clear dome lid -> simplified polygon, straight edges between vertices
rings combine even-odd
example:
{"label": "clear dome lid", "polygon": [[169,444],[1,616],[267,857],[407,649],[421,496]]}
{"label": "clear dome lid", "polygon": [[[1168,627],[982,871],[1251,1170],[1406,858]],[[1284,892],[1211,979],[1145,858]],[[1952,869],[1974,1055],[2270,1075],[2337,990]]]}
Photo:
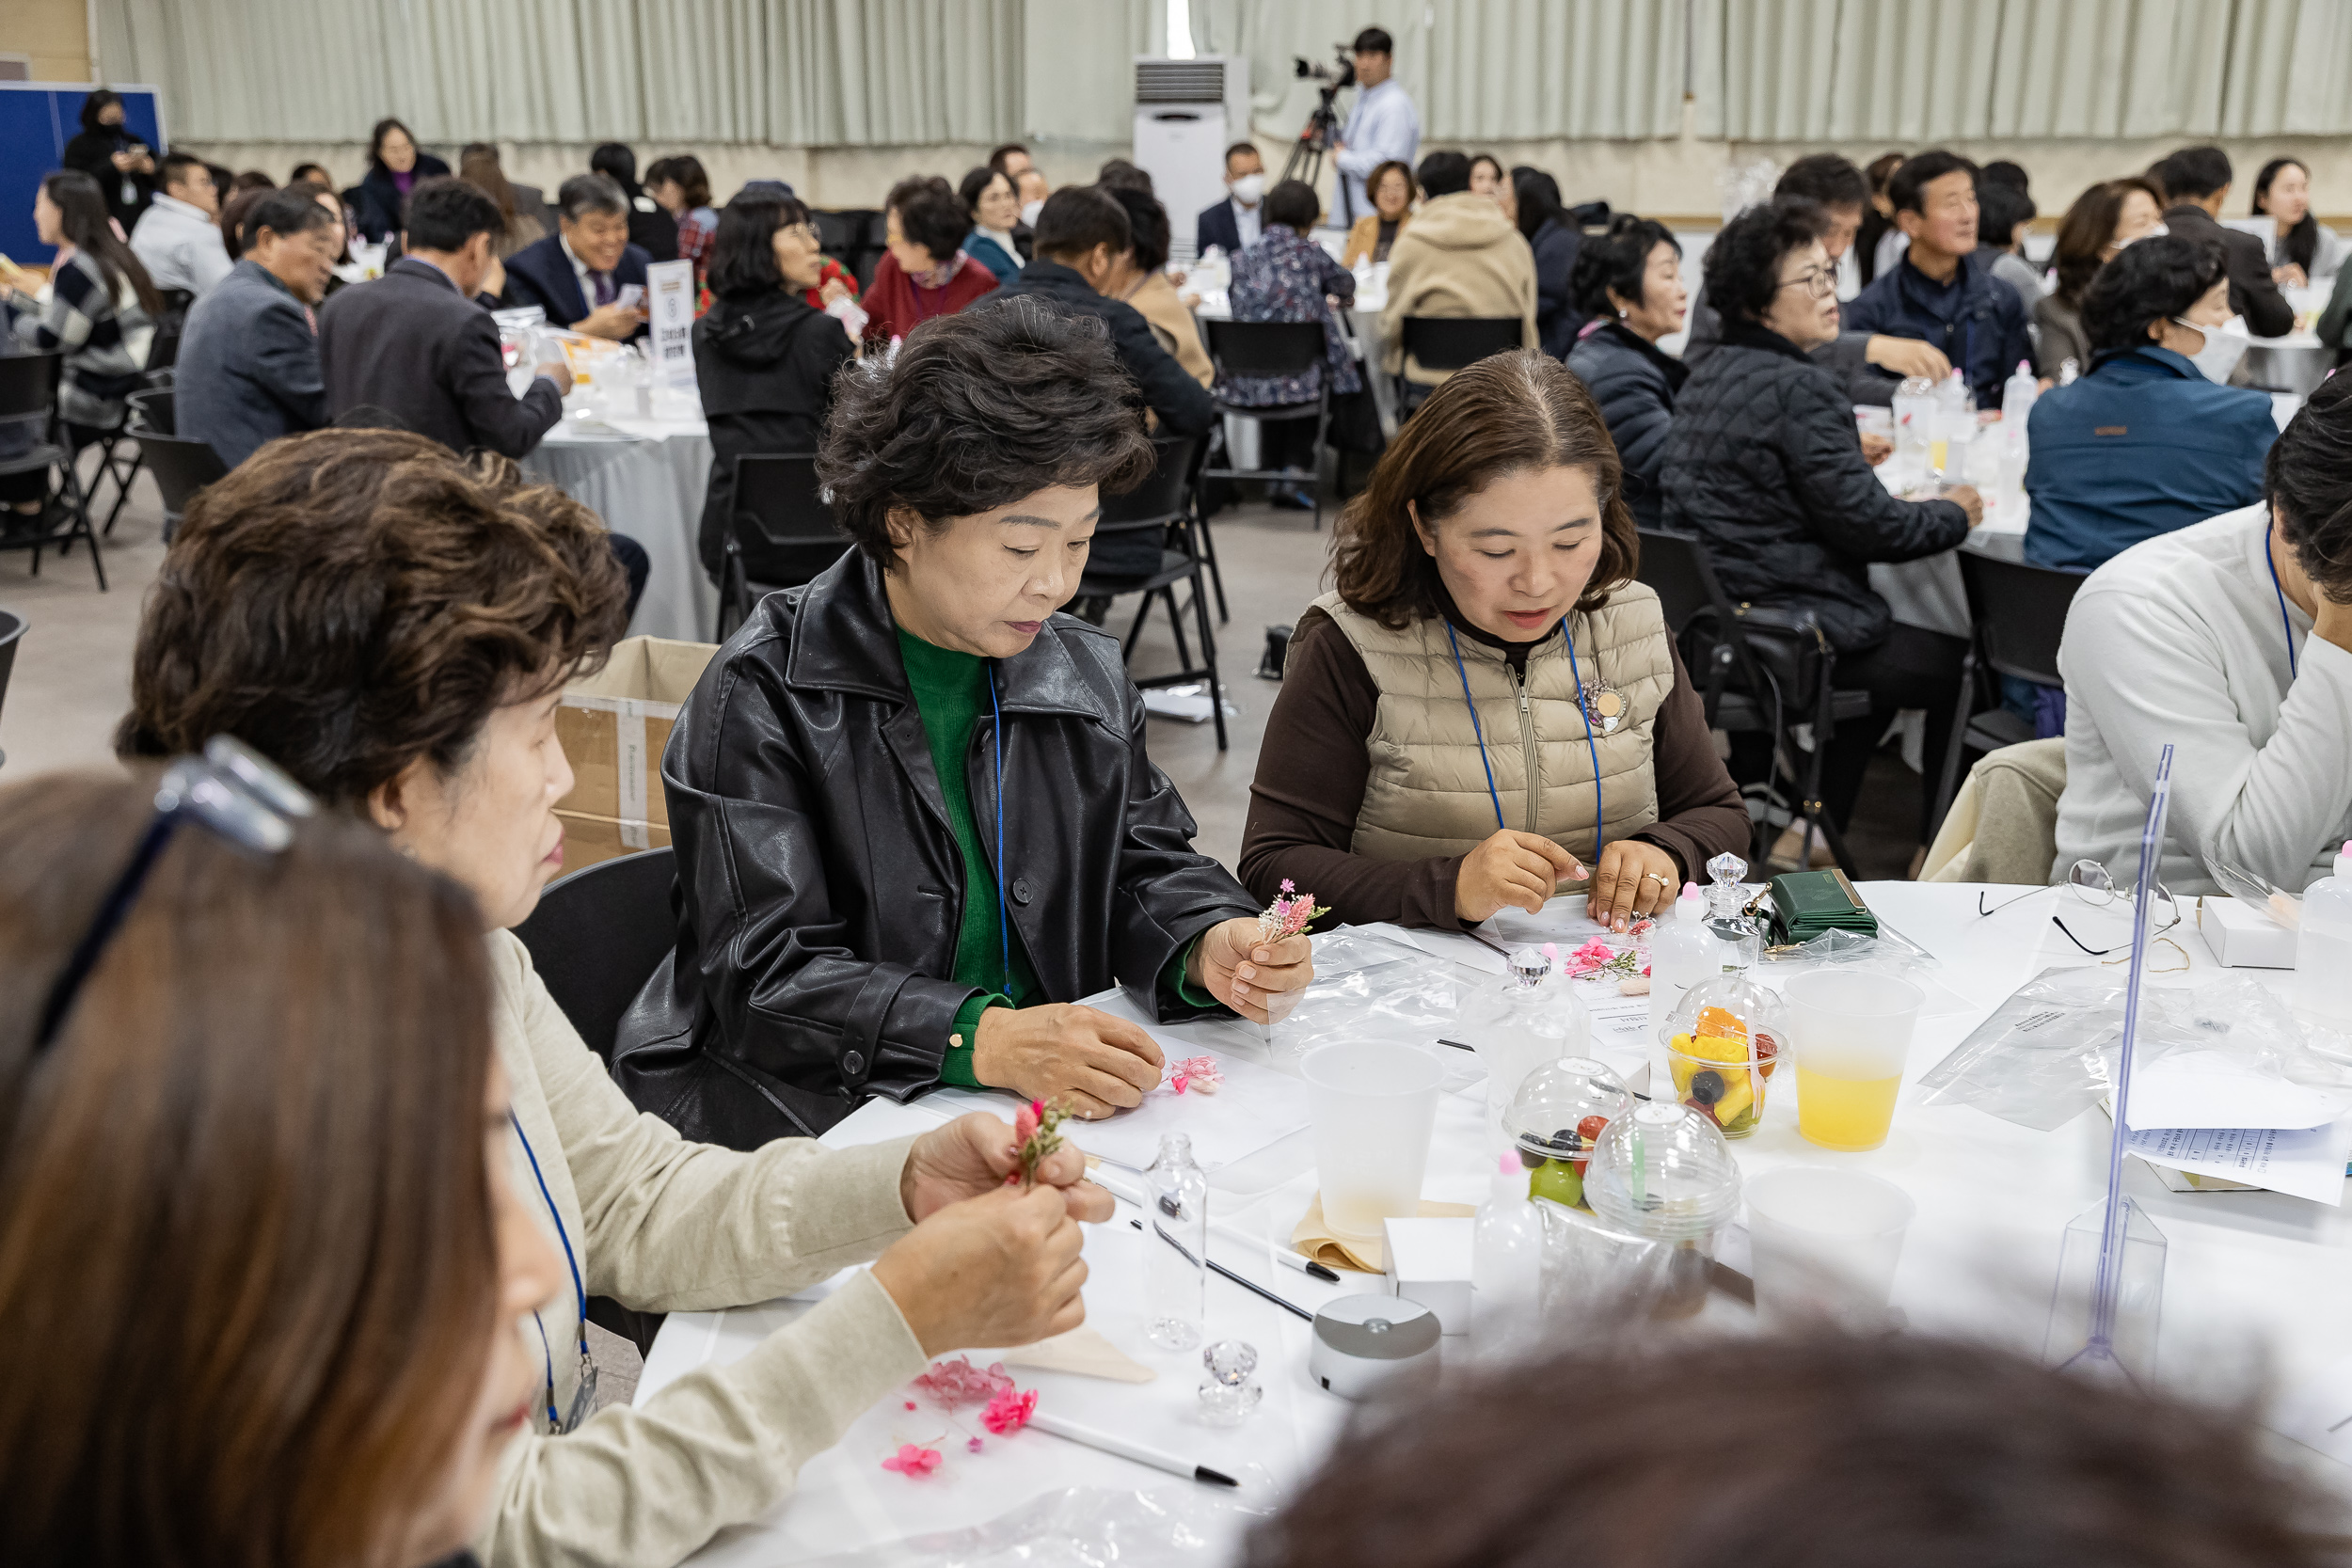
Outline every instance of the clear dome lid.
{"label": "clear dome lid", "polygon": [[1785,1000],[1777,993],[1739,972],[1727,972],[1701,981],[1683,994],[1661,1027],[1660,1039],[1671,1052],[1698,1054],[1728,1063],[1758,1065],[1769,1077],[1789,1040],[1789,1013]]}
{"label": "clear dome lid", "polygon": [[1501,1028],[1560,1043],[1559,1055],[1583,1051],[1590,1033],[1589,1015],[1557,958],[1555,944],[1521,946],[1509,955],[1505,975],[1472,991],[1463,999],[1459,1022],[1471,1033],[1466,1042],[1477,1050],[1482,1044],[1476,1031]]}
{"label": "clear dome lid", "polygon": [[1601,1134],[1584,1175],[1584,1199],[1600,1218],[1621,1230],[1663,1242],[1707,1238],[1729,1221],[1738,1209],[1742,1180],[1727,1141],[1710,1117],[1676,1103],[1649,1102],[1611,1122]]}
{"label": "clear dome lid", "polygon": [[1596,1059],[1569,1055],[1547,1063],[1527,1073],[1503,1116],[1503,1128],[1521,1153],[1538,1160],[1588,1158],[1601,1129],[1586,1124],[1596,1117],[1605,1125],[1623,1115],[1635,1101],[1616,1071]]}

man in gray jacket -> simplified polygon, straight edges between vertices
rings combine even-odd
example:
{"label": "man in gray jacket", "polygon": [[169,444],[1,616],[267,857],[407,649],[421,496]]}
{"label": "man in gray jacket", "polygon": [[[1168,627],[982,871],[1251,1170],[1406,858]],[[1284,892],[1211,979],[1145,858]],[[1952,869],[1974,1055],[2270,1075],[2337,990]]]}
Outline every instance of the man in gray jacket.
{"label": "man in gray jacket", "polygon": [[228,467],[234,467],[268,440],[322,427],[328,422],[327,401],[312,307],[319,302],[343,245],[339,221],[304,192],[285,189],[264,197],[245,219],[243,260],[191,309],[177,360],[174,401],[180,436],[208,442]]}

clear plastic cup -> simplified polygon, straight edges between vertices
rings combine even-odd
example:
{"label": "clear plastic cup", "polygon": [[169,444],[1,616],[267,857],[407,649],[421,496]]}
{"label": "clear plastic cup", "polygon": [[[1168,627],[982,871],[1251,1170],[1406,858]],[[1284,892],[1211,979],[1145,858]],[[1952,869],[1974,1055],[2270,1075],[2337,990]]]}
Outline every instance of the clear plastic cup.
{"label": "clear plastic cup", "polygon": [[1783,990],[1790,1017],[1800,1134],[1820,1147],[1845,1152],[1879,1148],[1886,1139],[1924,992],[1915,985],[1895,975],[1867,971],[1828,969],[1792,976]]}
{"label": "clear plastic cup", "polygon": [[1385,1219],[1417,1216],[1439,1092],[1447,1065],[1415,1047],[1382,1040],[1317,1047],[1301,1059],[1300,1071],[1309,1090],[1324,1217],[1333,1233],[1350,1240],[1379,1239]]}
{"label": "clear plastic cup", "polygon": [[1740,1189],[1740,1170],[1721,1130],[1709,1116],[1678,1104],[1652,1101],[1612,1120],[1601,1133],[1586,1170],[1583,1196],[1596,1215],[1615,1230],[1667,1244],[1672,1254],[1654,1310],[1663,1316],[1686,1315],[1704,1306],[1718,1236],[1737,1212]]}
{"label": "clear plastic cup", "polygon": [[1862,1331],[1883,1325],[1896,1268],[1916,1205],[1899,1186],[1866,1172],[1801,1165],[1770,1172],[1748,1180],[1745,1187],[1756,1304],[1759,1320],[1771,1327],[1825,1319]]}

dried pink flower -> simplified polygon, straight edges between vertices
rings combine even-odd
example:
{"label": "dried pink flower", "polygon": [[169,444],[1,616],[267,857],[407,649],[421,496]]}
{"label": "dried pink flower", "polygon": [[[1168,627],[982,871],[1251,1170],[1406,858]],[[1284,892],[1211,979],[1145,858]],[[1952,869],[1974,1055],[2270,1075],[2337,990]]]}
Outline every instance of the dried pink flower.
{"label": "dried pink flower", "polygon": [[942,1454],[936,1449],[903,1444],[895,1454],[882,1461],[882,1467],[899,1473],[912,1479],[927,1476],[942,1463]]}
{"label": "dried pink flower", "polygon": [[1007,1436],[1026,1425],[1038,1403],[1038,1391],[1007,1389],[991,1400],[983,1414],[983,1423],[992,1433]]}
{"label": "dried pink flower", "polygon": [[1180,1095],[1189,1088],[1204,1094],[1214,1094],[1222,1086],[1223,1079],[1220,1066],[1213,1055],[1201,1054],[1172,1063],[1168,1069],[1168,1085]]}
{"label": "dried pink flower", "polygon": [[967,1403],[984,1403],[1015,1387],[1014,1380],[998,1362],[983,1370],[972,1363],[968,1355],[936,1361],[928,1371],[913,1380],[912,1386],[944,1408],[951,1411]]}

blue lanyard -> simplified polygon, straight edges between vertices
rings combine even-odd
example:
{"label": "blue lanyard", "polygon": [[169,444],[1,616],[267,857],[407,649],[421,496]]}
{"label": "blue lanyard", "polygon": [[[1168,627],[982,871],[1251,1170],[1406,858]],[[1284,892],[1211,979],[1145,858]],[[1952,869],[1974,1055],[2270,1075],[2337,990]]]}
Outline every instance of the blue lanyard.
{"label": "blue lanyard", "polygon": [[2266,533],[2265,543],[2265,563],[2272,578],[2281,617],[2290,666],[2291,681],[2299,675],[2298,663],[2293,641],[2292,625],[2274,557],[2271,552],[2271,541]]}
{"label": "blue lanyard", "polygon": [[[1572,675],[1576,682],[1594,775],[1596,811],[1594,860],[1597,863],[1605,842],[1601,774],[1590,714],[1582,705],[1583,688],[1572,637],[1564,625],[1563,635],[1571,662]],[[1466,669],[1451,621],[1446,624],[1447,635],[1471,720],[1499,829],[1507,831],[1475,704],[1468,686]]]}
{"label": "blue lanyard", "polygon": [[[585,1334],[586,1304],[583,1282],[568,1235],[548,1189],[535,1154],[514,1112],[510,1109],[510,1120],[524,1149],[559,1235],[575,1287],[579,1311],[580,1349],[584,1362],[590,1354]],[[561,1432],[564,1426],[555,1405],[555,1384],[551,1356],[543,1321],[535,1311],[533,1316],[542,1338],[548,1376],[548,1411],[551,1431]]]}

